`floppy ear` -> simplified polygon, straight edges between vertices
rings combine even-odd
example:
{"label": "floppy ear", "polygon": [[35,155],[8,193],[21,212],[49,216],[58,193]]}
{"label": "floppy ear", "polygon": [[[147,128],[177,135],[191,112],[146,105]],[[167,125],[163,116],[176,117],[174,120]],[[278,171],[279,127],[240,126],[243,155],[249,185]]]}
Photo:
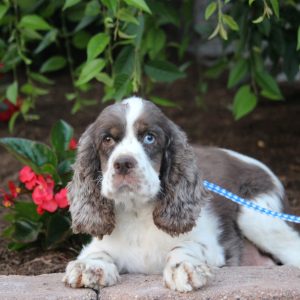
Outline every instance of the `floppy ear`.
{"label": "floppy ear", "polygon": [[172,122],[168,120],[170,132],[167,135],[169,139],[165,149],[162,161],[160,178],[161,180],[161,190],[155,207],[153,213],[153,217],[155,225],[172,236],[190,231],[195,225],[200,212],[201,208],[204,203],[206,198],[206,194],[203,188],[202,181],[192,147],[187,142],[186,135]]}
{"label": "floppy ear", "polygon": [[98,150],[95,141],[95,136],[94,129],[96,125],[92,124],[83,134],[79,142],[77,157],[73,167],[74,173],[72,180],[68,185],[68,196],[70,203],[70,211],[72,219],[72,228],[75,233],[85,233],[102,238],[104,234],[109,234],[113,231],[115,224],[114,204],[113,201],[105,198],[101,194],[101,182],[102,178],[101,165]]}

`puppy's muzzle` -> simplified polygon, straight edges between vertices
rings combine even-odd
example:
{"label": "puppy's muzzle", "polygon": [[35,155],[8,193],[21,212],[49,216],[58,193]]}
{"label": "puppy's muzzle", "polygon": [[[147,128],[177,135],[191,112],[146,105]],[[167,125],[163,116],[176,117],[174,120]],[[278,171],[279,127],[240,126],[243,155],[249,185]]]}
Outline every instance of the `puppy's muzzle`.
{"label": "puppy's muzzle", "polygon": [[115,161],[113,165],[114,169],[116,174],[121,175],[127,175],[133,171],[136,167],[137,166],[137,162],[135,158],[131,156],[127,155],[123,155],[123,156],[118,157]]}

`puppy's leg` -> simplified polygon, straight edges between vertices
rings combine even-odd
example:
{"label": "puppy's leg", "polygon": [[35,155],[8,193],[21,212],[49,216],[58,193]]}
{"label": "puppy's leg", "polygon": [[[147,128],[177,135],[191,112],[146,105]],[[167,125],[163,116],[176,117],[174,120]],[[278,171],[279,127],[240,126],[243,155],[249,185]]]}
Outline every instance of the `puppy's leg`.
{"label": "puppy's leg", "polygon": [[[246,237],[255,244],[262,250],[273,255],[277,259],[284,264],[300,267],[300,238],[299,233],[284,221],[273,217],[264,215],[251,209],[242,207],[238,219],[238,224],[244,236]],[[267,194],[262,194],[252,201],[268,209],[281,212],[281,201],[277,195]]]}
{"label": "puppy's leg", "polygon": [[[163,273],[164,281],[165,286],[173,290],[176,290],[182,292],[187,292],[198,289],[207,284],[208,280],[212,277],[213,269],[217,266],[224,264],[223,252],[222,248],[209,249],[208,245],[202,242],[186,241],[173,248],[167,255],[167,263]],[[210,257],[214,257],[214,262],[211,261]],[[213,253],[219,250],[220,253]]]}
{"label": "puppy's leg", "polygon": [[75,288],[83,287],[87,287],[99,290],[101,287],[114,285],[118,282],[119,278],[119,273],[117,267],[114,263],[112,257],[105,251],[101,250],[100,243],[101,243],[98,239],[94,239],[88,246],[83,249],[81,253],[77,259],[68,263],[63,281],[68,285]]}

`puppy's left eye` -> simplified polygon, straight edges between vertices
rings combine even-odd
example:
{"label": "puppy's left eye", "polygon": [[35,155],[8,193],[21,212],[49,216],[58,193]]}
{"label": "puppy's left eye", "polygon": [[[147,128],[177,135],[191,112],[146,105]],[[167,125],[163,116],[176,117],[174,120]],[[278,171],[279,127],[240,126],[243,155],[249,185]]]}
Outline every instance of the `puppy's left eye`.
{"label": "puppy's left eye", "polygon": [[155,136],[153,134],[149,133],[148,133],[144,136],[143,143],[146,144],[153,144],[155,141]]}

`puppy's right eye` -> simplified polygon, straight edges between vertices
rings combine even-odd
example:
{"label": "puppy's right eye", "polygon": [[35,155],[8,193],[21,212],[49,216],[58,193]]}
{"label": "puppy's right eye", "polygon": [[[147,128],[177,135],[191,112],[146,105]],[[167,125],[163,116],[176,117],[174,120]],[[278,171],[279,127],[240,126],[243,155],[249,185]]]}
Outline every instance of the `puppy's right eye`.
{"label": "puppy's right eye", "polygon": [[113,145],[111,144],[115,143],[115,141],[111,135],[107,135],[105,136],[104,136],[102,141],[103,141],[104,144],[109,145]]}

